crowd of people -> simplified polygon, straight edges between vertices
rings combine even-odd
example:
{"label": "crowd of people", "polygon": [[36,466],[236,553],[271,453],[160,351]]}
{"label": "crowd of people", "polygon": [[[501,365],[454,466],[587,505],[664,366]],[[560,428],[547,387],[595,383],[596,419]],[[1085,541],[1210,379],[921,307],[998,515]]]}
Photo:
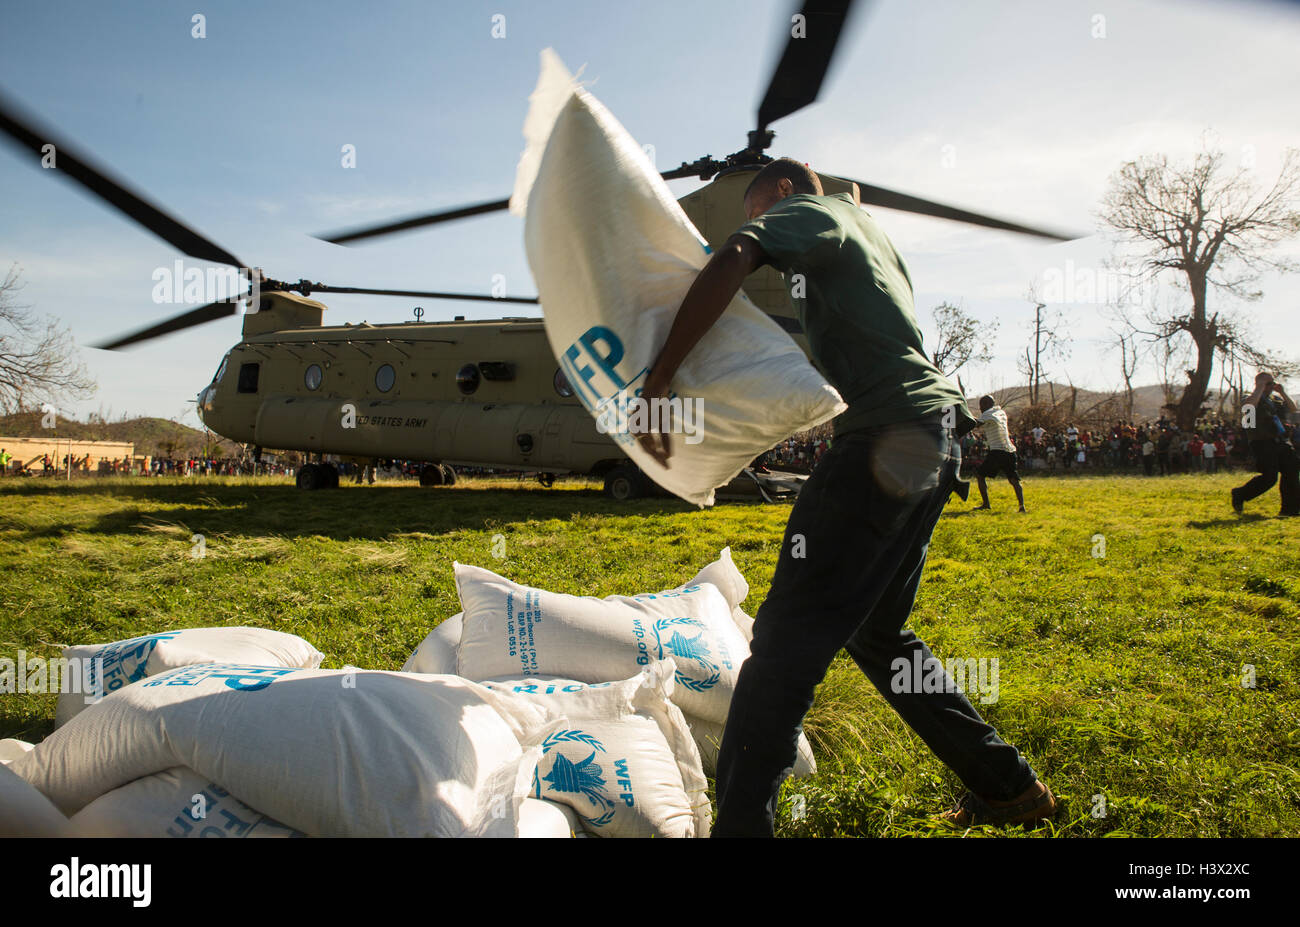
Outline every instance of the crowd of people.
{"label": "crowd of people", "polygon": [[1258,372],[1254,391],[1242,405],[1240,425],[1204,420],[1192,429],[1182,429],[1164,417],[1152,424],[1115,423],[1107,432],[1092,433],[1069,424],[1063,432],[1051,433],[1036,425],[1015,441],[1011,436],[1006,414],[991,396],[981,396],[979,425],[965,436],[984,509],[990,508],[986,479],[1002,474],[1015,490],[1020,512],[1026,512],[1019,471],[1022,462],[1055,469],[1058,462],[1066,466],[1130,469],[1140,465],[1146,476],[1198,471],[1211,473],[1231,469],[1235,458],[1257,474],[1230,492],[1231,507],[1239,514],[1244,514],[1244,504],[1279,486],[1281,517],[1300,517],[1300,408],[1268,371]]}
{"label": "crowd of people", "polygon": [[[1052,430],[1037,426],[1010,435],[1017,467],[1022,472],[1108,471],[1141,473],[1152,476],[1179,473],[1218,473],[1250,467],[1248,440],[1239,426],[1213,417],[1200,421],[1194,429],[1184,430],[1164,415],[1154,422],[1117,422],[1105,429],[1078,428],[1073,422]],[[789,437],[755,461],[755,466],[777,469],[810,470],[831,446],[833,438]],[[990,447],[983,429],[976,429],[961,440],[964,471],[974,472],[988,456]]]}
{"label": "crowd of people", "polygon": [[0,473],[7,476],[57,476],[66,474],[131,475],[148,477],[177,476],[295,475],[295,466],[280,462],[255,462],[250,458],[218,458],[194,456],[185,458],[129,457],[100,459],[93,464],[90,455],[55,458],[48,454],[24,463],[0,449]]}
{"label": "crowd of people", "polygon": [[[1111,427],[1095,430],[1078,428],[1072,423],[1053,431],[1036,426],[1013,436],[1018,467],[1024,471],[1044,470],[1052,472],[1075,470],[1097,470],[1139,472],[1149,475],[1227,471],[1247,466],[1247,443],[1239,426],[1218,420],[1203,420],[1193,429],[1181,430],[1175,422],[1163,416],[1155,422],[1116,422]],[[962,442],[963,460],[977,467],[988,453],[987,438],[978,430],[965,436]]]}
{"label": "crowd of people", "polygon": [[817,463],[830,447],[831,440],[825,437],[805,437],[789,437],[755,460],[755,466],[780,469],[809,470]]}
{"label": "crowd of people", "polygon": [[293,465],[276,461],[255,461],[251,458],[218,458],[194,456],[183,458],[155,458],[151,460],[146,476],[175,476],[186,477],[199,476],[294,475],[297,469]]}

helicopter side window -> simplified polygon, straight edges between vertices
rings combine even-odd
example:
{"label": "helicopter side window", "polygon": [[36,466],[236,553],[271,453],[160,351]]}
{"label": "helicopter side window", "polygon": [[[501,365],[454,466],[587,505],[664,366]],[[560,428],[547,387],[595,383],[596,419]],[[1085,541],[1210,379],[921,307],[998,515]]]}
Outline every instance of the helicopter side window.
{"label": "helicopter side window", "polygon": [[316,364],[312,364],[305,370],[304,383],[308,389],[313,391],[319,388],[321,384],[323,376],[321,367]]}
{"label": "helicopter side window", "polygon": [[514,379],[514,365],[508,362],[496,361],[481,361],[478,366],[483,378],[492,381],[509,381]]}
{"label": "helicopter side window", "polygon": [[256,393],[258,390],[260,363],[244,363],[240,367],[237,389],[238,393]]}
{"label": "helicopter side window", "polygon": [[575,394],[565,375],[561,369],[557,368],[553,380],[554,389],[559,396],[563,398],[569,398]]}
{"label": "helicopter side window", "polygon": [[387,392],[393,387],[396,377],[394,369],[390,364],[384,364],[376,371],[375,380],[376,387],[382,392]]}
{"label": "helicopter side window", "polygon": [[478,388],[482,379],[477,364],[470,363],[459,369],[456,375],[456,383],[461,393],[465,395],[472,395]]}

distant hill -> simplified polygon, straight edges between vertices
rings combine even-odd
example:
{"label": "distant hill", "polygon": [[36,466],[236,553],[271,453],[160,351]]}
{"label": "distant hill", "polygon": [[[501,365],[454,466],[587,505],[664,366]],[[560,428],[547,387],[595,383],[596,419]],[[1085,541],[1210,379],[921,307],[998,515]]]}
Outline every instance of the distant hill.
{"label": "distant hill", "polygon": [[41,424],[42,413],[36,411],[0,416],[0,435],[27,438],[59,437],[80,440],[99,440],[133,442],[136,453],[159,457],[185,457],[202,455],[207,446],[216,457],[237,457],[242,455],[238,444],[214,434],[209,434],[175,421],[153,417],[140,417],[112,422],[99,421],[93,414],[88,421],[59,418],[55,429],[42,429]]}
{"label": "distant hill", "polygon": [[[1138,423],[1158,420],[1162,414],[1169,414],[1162,407],[1166,401],[1163,387],[1158,384],[1134,388],[1134,405],[1131,420]],[[1073,414],[1081,419],[1087,416],[1089,410],[1096,410],[1103,405],[1109,397],[1115,396],[1118,400],[1118,409],[1122,410],[1125,398],[1122,390],[1116,393],[1078,389],[1073,398],[1074,406]],[[993,394],[1000,405],[1011,415],[1029,405],[1029,389],[1027,385],[996,390]],[[1055,402],[1062,412],[1068,416],[1072,397],[1072,388],[1067,384],[1040,384],[1040,403]],[[1219,408],[1219,392],[1211,390],[1204,404],[1213,412]]]}

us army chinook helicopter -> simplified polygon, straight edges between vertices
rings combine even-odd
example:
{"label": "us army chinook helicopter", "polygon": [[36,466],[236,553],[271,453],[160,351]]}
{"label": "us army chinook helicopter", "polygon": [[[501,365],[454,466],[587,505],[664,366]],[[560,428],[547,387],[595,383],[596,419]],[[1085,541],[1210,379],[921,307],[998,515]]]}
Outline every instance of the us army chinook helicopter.
{"label": "us army chinook helicopter", "polygon": [[[338,486],[338,472],[326,455],[364,461],[387,457],[425,461],[421,485],[453,484],[456,465],[497,467],[534,473],[544,486],[561,473],[587,474],[603,479],[606,493],[619,500],[651,492],[654,486],[595,423],[575,396],[552,354],[541,318],[513,316],[496,319],[324,325],[325,304],[309,297],[315,294],[341,293],[537,304],[536,298],[333,286],[304,280],[289,284],[249,270],[251,302],[243,316],[242,339],[223,357],[211,382],[198,393],[198,413],[210,430],[244,444],[305,452],[313,461],[300,468],[296,482],[303,490]],[[773,159],[765,153],[775,138],[769,124],[815,101],[851,6],[850,0],[810,0],[800,9],[805,31],[788,39],[744,148],[719,161],[708,155],[662,174],[665,180],[692,177],[711,182],[678,201],[702,235],[714,247],[744,222],[743,193],[754,173]],[[243,268],[250,266],[157,208],[24,118],[0,97],[0,129],[39,159],[52,144],[58,152],[57,168],[149,230],[196,259]],[[849,192],[860,203],[1063,241],[1073,237],[1009,222],[828,174],[818,174],[827,194]],[[344,244],[507,209],[508,198],[323,236],[325,241]],[[745,292],[808,352],[808,346],[779,274],[763,267],[744,282]],[[97,347],[116,349],[242,312],[238,298],[206,305]],[[798,491],[798,478],[745,472],[729,489],[770,497]]]}

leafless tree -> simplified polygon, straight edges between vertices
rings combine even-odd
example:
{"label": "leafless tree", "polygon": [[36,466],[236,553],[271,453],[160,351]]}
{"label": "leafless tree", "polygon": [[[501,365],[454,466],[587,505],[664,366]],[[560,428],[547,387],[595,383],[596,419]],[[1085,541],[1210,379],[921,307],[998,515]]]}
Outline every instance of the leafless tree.
{"label": "leafless tree", "polygon": [[1054,390],[1046,369],[1047,362],[1052,359],[1061,360],[1069,355],[1068,342],[1062,331],[1065,321],[1063,311],[1050,309],[1047,304],[1039,300],[1035,286],[1031,283],[1025,298],[1034,305],[1034,316],[1031,326],[1031,336],[1023,358],[1018,359],[1018,370],[1027,378],[1031,405],[1041,403],[1040,388],[1043,381],[1047,381],[1054,400]]}
{"label": "leafless tree", "polygon": [[1150,340],[1144,341],[1142,337],[1144,333],[1134,322],[1131,305],[1122,301],[1111,306],[1105,314],[1113,324],[1110,327],[1110,336],[1105,342],[1108,348],[1118,350],[1124,387],[1123,414],[1124,421],[1131,421],[1135,402],[1133,381],[1143,357],[1150,351]]}
{"label": "leafless tree", "polygon": [[34,409],[47,402],[65,407],[70,401],[85,399],[94,393],[96,385],[78,359],[71,337],[52,318],[38,319],[30,306],[17,302],[17,295],[24,286],[19,280],[20,272],[16,264],[11,266],[0,284],[0,412],[7,414]]}
{"label": "leafless tree", "polygon": [[952,377],[969,362],[987,363],[992,360],[992,343],[998,327],[998,322],[981,323],[959,307],[945,301],[933,309],[933,315],[937,328],[937,337],[931,352],[931,361],[947,376]]}
{"label": "leafless tree", "polygon": [[1170,271],[1187,289],[1191,303],[1189,311],[1156,319],[1153,337],[1169,346],[1161,353],[1168,361],[1182,353],[1175,342],[1188,337],[1196,359],[1179,396],[1171,400],[1179,427],[1193,428],[1208,392],[1216,353],[1258,366],[1274,366],[1284,360],[1249,342],[1241,322],[1208,305],[1210,290],[1246,301],[1258,300],[1262,293],[1251,288],[1265,270],[1295,270],[1291,262],[1271,256],[1276,245],[1300,232],[1300,214],[1294,206],[1300,191],[1300,150],[1288,149],[1276,182],[1261,196],[1248,168],[1229,169],[1220,150],[1203,149],[1190,165],[1171,165],[1166,155],[1150,155],[1125,163],[1114,176],[1101,204],[1100,218],[1139,253],[1139,271],[1150,280]]}

